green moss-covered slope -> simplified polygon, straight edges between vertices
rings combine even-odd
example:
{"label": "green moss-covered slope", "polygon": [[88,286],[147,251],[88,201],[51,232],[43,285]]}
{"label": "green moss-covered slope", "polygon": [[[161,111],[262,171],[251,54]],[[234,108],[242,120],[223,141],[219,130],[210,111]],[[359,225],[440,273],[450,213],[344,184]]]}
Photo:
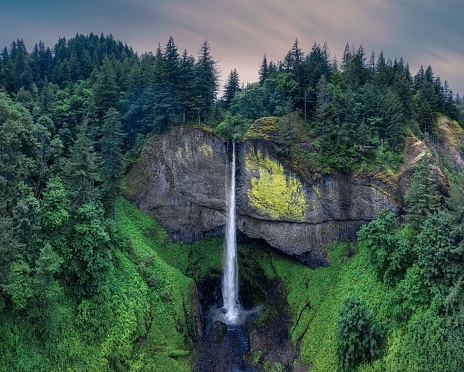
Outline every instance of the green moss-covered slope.
{"label": "green moss-covered slope", "polygon": [[193,281],[168,264],[157,252],[162,246],[166,248],[171,244],[164,233],[152,219],[125,201],[121,199],[118,203],[118,221],[120,232],[129,242],[113,249],[114,270],[105,288],[100,294],[78,301],[70,294],[63,292],[54,303],[36,314],[5,311],[1,314],[0,331],[0,371],[51,371],[55,370],[92,371],[126,370],[137,371],[190,371],[190,352],[192,344],[189,332],[192,315],[191,298]]}

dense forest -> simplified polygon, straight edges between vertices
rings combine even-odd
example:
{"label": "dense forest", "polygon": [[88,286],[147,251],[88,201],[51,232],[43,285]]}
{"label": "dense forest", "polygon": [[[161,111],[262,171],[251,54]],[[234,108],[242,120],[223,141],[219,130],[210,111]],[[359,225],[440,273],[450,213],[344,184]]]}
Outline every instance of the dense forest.
{"label": "dense forest", "polygon": [[[197,341],[187,325],[191,310],[186,306],[189,288],[204,272],[193,274],[177,266],[165,249],[179,249],[158,227],[154,238],[145,236],[141,231],[154,223],[120,198],[125,172],[136,159],[146,139],[176,125],[202,126],[235,143],[264,134],[270,139],[283,163],[293,167],[306,181],[335,172],[393,172],[403,163],[406,136],[414,136],[428,144],[430,151],[418,165],[399,217],[386,210],[359,232],[355,250],[359,260],[367,260],[371,277],[359,288],[383,297],[367,299],[350,287],[333,307],[339,316],[335,330],[330,331],[334,353],[318,366],[303,349],[301,356],[320,370],[334,362],[340,370],[461,371],[464,365],[463,301],[464,263],[464,175],[451,167],[437,147],[439,118],[446,117],[458,128],[464,121],[464,100],[428,66],[413,74],[405,61],[390,59],[347,44],[340,62],[332,57],[328,46],[315,43],[307,54],[300,49],[297,39],[283,60],[274,63],[264,56],[259,69],[259,82],[243,85],[236,69],[229,73],[223,88],[219,86],[219,64],[213,59],[207,39],[202,43],[196,56],[178,50],[172,37],[153,53],[139,54],[111,36],[89,34],[59,39],[52,49],[39,42],[28,52],[23,40],[15,41],[0,53],[0,370],[164,370],[188,370],[191,344]],[[186,246],[196,253],[201,246],[216,266],[222,242],[209,240]],[[446,193],[438,193],[435,168],[437,163],[444,164],[451,187]],[[257,118],[275,117],[266,128],[253,125]],[[346,275],[357,269],[351,263]]]}

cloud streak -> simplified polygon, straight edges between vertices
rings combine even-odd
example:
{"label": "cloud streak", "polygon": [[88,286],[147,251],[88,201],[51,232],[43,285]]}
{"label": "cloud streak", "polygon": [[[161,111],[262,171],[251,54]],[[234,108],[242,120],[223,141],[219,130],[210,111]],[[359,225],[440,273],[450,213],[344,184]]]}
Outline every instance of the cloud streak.
{"label": "cloud streak", "polygon": [[460,72],[464,59],[463,39],[464,31],[464,2],[457,0],[288,0],[197,0],[193,1],[181,0],[162,1],[158,0],[82,0],[78,2],[58,2],[49,0],[27,4],[9,0],[0,0],[0,46],[9,46],[14,39],[23,38],[29,47],[41,39],[51,47],[59,37],[71,37],[78,33],[109,33],[141,52],[154,50],[159,42],[163,47],[171,34],[180,49],[196,55],[204,38],[210,40],[212,57],[219,60],[223,81],[231,69],[237,68],[243,82],[256,81],[258,68],[264,54],[274,61],[281,60],[298,37],[300,47],[308,53],[314,42],[323,43],[327,41],[333,55],[341,56],[346,43],[357,46],[362,44],[368,54],[375,49],[377,56],[382,49],[386,57],[397,58],[403,57],[411,65],[413,74],[422,65],[432,65],[435,75],[448,80],[454,90],[464,93],[464,77]]}

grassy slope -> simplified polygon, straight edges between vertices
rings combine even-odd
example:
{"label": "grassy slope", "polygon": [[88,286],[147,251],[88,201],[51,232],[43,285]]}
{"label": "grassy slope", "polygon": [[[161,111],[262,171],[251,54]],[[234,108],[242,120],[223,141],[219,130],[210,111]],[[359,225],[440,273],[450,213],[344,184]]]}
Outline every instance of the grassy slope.
{"label": "grassy slope", "polygon": [[[167,371],[189,371],[191,343],[187,334],[185,307],[188,303],[188,291],[193,282],[191,278],[198,280],[208,275],[221,276],[222,239],[206,239],[193,244],[173,243],[155,221],[122,199],[118,204],[118,225],[130,242],[128,250],[114,250],[114,272],[109,282],[107,294],[94,299],[75,303],[71,297],[61,292],[58,305],[41,315],[45,320],[45,333],[42,337],[39,325],[36,330],[31,319],[7,312],[0,325],[0,370],[104,370],[117,369]],[[343,256],[350,247],[344,243],[329,248],[331,267],[313,270],[292,259],[273,251],[264,251],[253,245],[239,246],[241,276],[252,277],[257,264],[269,279],[279,278],[283,283],[288,295],[287,299],[292,322],[290,326],[292,341],[300,344],[300,353],[304,363],[312,365],[316,371],[336,370],[337,362],[334,334],[339,306],[344,298],[357,294],[372,308],[380,321],[388,318],[382,299],[387,290],[376,280],[368,259],[368,253],[360,247],[352,258],[344,260]],[[143,338],[151,318],[153,320],[144,345]],[[390,331],[392,327],[386,320],[383,328]]]}
{"label": "grassy slope", "polygon": [[[250,246],[240,248],[247,253],[242,253],[242,257],[248,257],[255,262],[259,261],[267,276],[272,279],[278,276],[283,283],[288,295],[287,299],[292,322],[290,328],[293,345],[300,343],[300,354],[303,362],[310,365],[317,371],[335,371],[337,367],[336,347],[334,333],[337,322],[338,310],[343,299],[350,297],[356,294],[370,306],[379,319],[385,319],[382,299],[386,289],[377,281],[369,263],[368,253],[361,247],[355,247],[360,250],[351,258],[344,260],[344,256],[350,246],[340,243],[329,248],[331,266],[327,268],[323,267],[313,270],[308,268],[300,263],[276,253],[264,254]],[[382,324],[383,328],[390,328],[389,324]]]}
{"label": "grassy slope", "polygon": [[[163,242],[154,233],[160,230],[153,220],[125,201],[120,200],[118,204],[118,220],[121,233],[130,239],[129,247],[113,249],[114,269],[102,294],[79,302],[62,289],[53,305],[37,312],[19,313],[9,310],[1,313],[0,332],[0,371],[11,371],[15,370],[34,371],[68,370],[79,371],[89,370],[102,371],[108,370],[189,371],[191,342],[187,334],[188,329],[185,311],[189,304],[188,296],[193,281],[165,262],[156,252]],[[147,237],[146,231],[152,231],[151,237]]]}

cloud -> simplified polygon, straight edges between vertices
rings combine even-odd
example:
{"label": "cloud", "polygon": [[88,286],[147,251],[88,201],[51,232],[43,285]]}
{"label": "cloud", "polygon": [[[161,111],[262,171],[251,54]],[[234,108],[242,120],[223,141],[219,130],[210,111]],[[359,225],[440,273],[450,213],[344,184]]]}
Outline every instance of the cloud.
{"label": "cloud", "polygon": [[416,71],[421,65],[425,68],[429,65],[432,67],[435,78],[439,76],[443,84],[445,80],[447,80],[451,88],[455,93],[459,92],[461,96],[464,91],[464,83],[462,77],[462,69],[464,65],[464,55],[456,51],[450,50],[443,48],[434,48],[412,56],[410,66]]}
{"label": "cloud", "polygon": [[196,56],[204,38],[209,39],[212,57],[219,61],[223,81],[232,68],[237,68],[242,80],[250,82],[257,80],[257,73],[262,57],[266,53],[269,60],[281,60],[290,49],[296,37],[303,52],[309,52],[314,42],[323,43],[327,41],[333,55],[341,56],[346,43],[357,46],[363,45],[367,53],[384,51],[385,56],[398,59],[402,56],[412,67],[431,64],[437,74],[449,80],[460,92],[464,92],[464,77],[458,73],[464,55],[462,37],[464,33],[464,2],[460,0],[349,0],[173,0],[83,0],[76,2],[46,0],[25,4],[21,2],[0,0],[0,23],[2,27],[0,43],[6,46],[19,37],[24,39],[30,49],[36,41],[42,40],[51,47],[62,36],[71,37],[78,33],[111,34],[140,52],[153,51],[160,42],[163,48],[171,34],[181,52],[184,48]]}

